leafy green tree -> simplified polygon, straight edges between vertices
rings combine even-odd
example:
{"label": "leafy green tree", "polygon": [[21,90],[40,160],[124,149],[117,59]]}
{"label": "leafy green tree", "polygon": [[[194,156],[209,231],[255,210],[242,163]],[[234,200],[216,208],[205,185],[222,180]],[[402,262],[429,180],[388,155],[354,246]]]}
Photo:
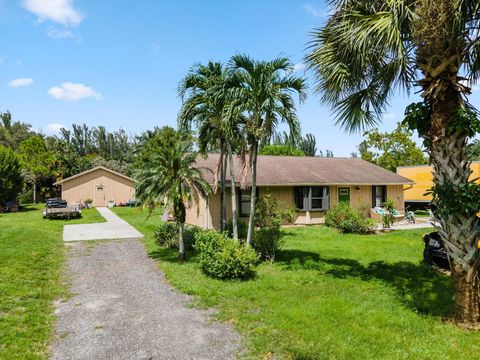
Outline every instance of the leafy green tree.
{"label": "leafy green tree", "polygon": [[135,147],[136,158],[135,161],[135,167],[140,167],[147,162],[157,153],[162,149],[172,147],[177,138],[177,131],[173,128],[169,126],[165,126],[161,128],[155,127],[153,131],[147,130],[137,137],[137,143]]}
{"label": "leafy green tree", "polygon": [[31,125],[25,123],[12,121],[11,114],[8,110],[7,112],[3,113],[0,112],[0,117],[1,121],[0,126],[0,145],[7,146],[15,150],[17,150],[21,142],[25,140],[35,134],[31,129]]}
{"label": "leafy green tree", "polygon": [[257,157],[260,144],[268,143],[278,124],[286,121],[293,137],[300,133],[300,126],[295,110],[295,104],[292,93],[298,93],[301,102],[306,96],[306,85],[304,79],[293,75],[293,66],[289,59],[281,57],[270,61],[257,61],[246,55],[236,55],[231,58],[229,67],[239,81],[232,100],[232,106],[238,109],[245,114],[246,122],[244,129],[249,148],[251,175],[251,199],[249,223],[246,244],[250,246],[253,233],[255,213],[256,191]]}
{"label": "leafy green tree", "polygon": [[450,259],[455,292],[456,307],[455,316],[457,322],[468,326],[480,323],[480,292],[478,236],[476,215],[480,201],[479,187],[469,182],[470,171],[467,161],[467,140],[473,137],[478,130],[478,118],[466,100],[480,75],[480,2],[476,0],[387,0],[383,1],[361,0],[332,0],[332,13],[325,25],[314,31],[309,54],[306,59],[317,80],[317,91],[321,94],[322,100],[334,109],[337,123],[350,132],[374,126],[380,122],[389,100],[399,88],[409,91],[416,87],[424,100],[407,108],[406,119],[410,127],[417,130],[427,149],[433,166],[434,182],[433,190],[437,216],[440,223],[439,231]]}
{"label": "leafy green tree", "polygon": [[417,146],[415,142],[412,138],[413,132],[409,130],[407,125],[399,123],[393,132],[387,132],[383,133],[376,129],[371,130],[364,133],[365,140],[360,143],[358,147],[359,152],[362,159],[368,161],[391,171],[396,172],[397,167],[402,166],[426,164],[428,160],[421,149]]}
{"label": "leafy green tree", "polygon": [[469,160],[480,160],[480,140],[474,140],[469,146],[467,151]]}
{"label": "leafy green tree", "polygon": [[21,190],[23,185],[23,177],[21,171],[21,167],[20,160],[14,151],[7,147],[0,145],[0,174],[2,174],[0,177],[0,202],[3,201],[15,199],[18,194]]}
{"label": "leafy green tree", "polygon": [[291,146],[285,145],[267,145],[262,147],[259,153],[261,155],[270,155],[291,156],[305,156],[305,153],[300,149]]}
{"label": "leafy green tree", "polygon": [[185,134],[178,133],[175,137],[173,144],[169,147],[161,147],[155,155],[141,167],[136,171],[134,176],[137,180],[135,187],[136,196],[150,209],[158,204],[163,203],[168,209],[172,209],[175,220],[179,226],[179,258],[183,261],[186,257],[185,248],[183,238],[183,234],[186,215],[186,208],[194,204],[198,205],[199,199],[207,197],[211,191],[209,184],[203,177],[201,171],[195,167],[195,163],[197,154],[191,151],[192,143]]}
{"label": "leafy green tree", "polygon": [[39,136],[33,136],[21,142],[19,149],[19,153],[23,168],[27,171],[27,178],[33,185],[33,200],[35,204],[36,202],[37,182],[39,177],[51,175],[55,159],[53,153],[49,151],[44,139]]}

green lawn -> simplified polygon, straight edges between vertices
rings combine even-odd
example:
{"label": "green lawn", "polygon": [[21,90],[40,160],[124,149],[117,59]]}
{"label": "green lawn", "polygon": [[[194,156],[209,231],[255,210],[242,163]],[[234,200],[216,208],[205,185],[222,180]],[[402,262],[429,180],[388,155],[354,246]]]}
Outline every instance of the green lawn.
{"label": "green lawn", "polygon": [[117,208],[113,210],[146,235],[145,244],[150,256],[156,259],[172,285],[189,294],[197,296],[197,306],[206,307],[215,306],[219,311],[219,318],[233,324],[244,336],[249,358],[262,358],[271,351],[277,359],[372,359],[376,358],[395,359],[479,359],[480,333],[462,330],[442,321],[442,317],[449,317],[453,310],[453,294],[449,278],[435,273],[421,263],[422,245],[421,236],[426,230],[401,231],[369,236],[342,235],[325,227],[303,227],[287,229],[284,249],[273,263],[259,265],[257,278],[246,281],[221,281],[209,279],[202,274],[193,258],[184,264],[177,262],[175,252],[159,248],[152,239],[152,233],[158,221],[158,213],[145,221],[145,214],[136,209]]}
{"label": "green lawn", "polygon": [[85,210],[81,219],[67,221],[61,220],[42,220],[42,205],[28,206],[21,212],[9,214],[0,214],[0,359],[43,359],[48,357],[48,346],[53,334],[53,303],[54,299],[67,295],[66,289],[61,280],[61,269],[64,259],[62,232],[64,223],[87,223],[105,221],[95,209]]}

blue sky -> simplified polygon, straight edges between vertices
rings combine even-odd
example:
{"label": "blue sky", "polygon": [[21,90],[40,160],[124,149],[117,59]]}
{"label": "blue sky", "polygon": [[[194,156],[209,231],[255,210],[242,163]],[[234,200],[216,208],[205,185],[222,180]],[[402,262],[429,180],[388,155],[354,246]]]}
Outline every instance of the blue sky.
{"label": "blue sky", "polygon": [[[305,75],[312,85],[311,74],[303,72],[302,63],[310,30],[323,24],[329,12],[324,1],[266,0],[222,1],[146,0],[0,0],[0,111],[11,110],[14,119],[30,123],[37,129],[52,134],[61,126],[69,127],[73,123],[86,123],[91,126],[104,125],[110,130],[122,128],[131,133],[139,133],[154,126],[175,125],[180,103],[176,90],[177,84],[194,63],[211,60],[226,61],[235,53],[245,53],[260,59],[270,59],[279,55],[287,55],[297,66],[299,75]],[[308,101],[298,106],[298,113],[304,133],[314,133],[317,139],[317,147],[322,150],[329,149],[337,156],[349,156],[361,140],[361,135],[347,135],[333,123],[333,118],[328,108],[322,105],[310,85]],[[381,126],[381,130],[392,130],[401,119],[405,108],[413,99],[400,94],[392,102]],[[480,100],[478,93],[473,93],[472,100],[474,104]]]}

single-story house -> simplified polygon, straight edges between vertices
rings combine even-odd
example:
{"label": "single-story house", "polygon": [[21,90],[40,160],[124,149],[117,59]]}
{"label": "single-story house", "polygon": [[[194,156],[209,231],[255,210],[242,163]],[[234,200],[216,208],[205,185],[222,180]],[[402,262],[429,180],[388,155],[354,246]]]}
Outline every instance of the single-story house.
{"label": "single-story house", "polygon": [[91,200],[94,207],[102,207],[107,206],[107,203],[111,201],[115,203],[125,203],[129,200],[134,198],[134,188],[135,180],[129,177],[102,166],[99,166],[54,183],[61,186],[61,197],[69,203],[82,203],[87,200]]}
{"label": "single-story house", "polygon": [[[295,207],[297,211],[296,224],[317,224],[322,223],[326,211],[340,201],[348,202],[352,207],[360,209],[368,215],[373,207],[381,206],[388,197],[395,201],[396,207],[399,211],[404,211],[404,186],[414,183],[409,179],[358,158],[341,158],[274,156],[258,156],[257,165],[257,180],[258,198],[268,194],[275,196],[281,207]],[[219,190],[207,199],[201,199],[198,206],[193,205],[187,210],[186,223],[206,228],[218,228],[220,220],[220,192]],[[249,215],[250,206],[250,173],[247,177],[247,189],[241,189],[239,183],[242,177],[242,164],[239,157],[234,157],[234,170],[236,193],[238,201],[238,212],[241,220],[246,221]],[[219,154],[209,154],[207,158],[199,157],[196,162],[196,166],[202,169],[205,179],[213,184],[215,171],[219,158]],[[227,221],[232,218],[230,189],[227,188]],[[230,171],[228,166],[227,171],[227,183],[230,182]]]}

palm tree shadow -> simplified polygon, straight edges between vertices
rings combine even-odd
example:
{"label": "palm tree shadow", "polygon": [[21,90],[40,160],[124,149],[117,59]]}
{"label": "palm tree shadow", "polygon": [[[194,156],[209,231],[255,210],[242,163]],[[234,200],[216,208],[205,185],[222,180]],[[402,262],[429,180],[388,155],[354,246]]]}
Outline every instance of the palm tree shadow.
{"label": "palm tree shadow", "polygon": [[449,277],[435,272],[427,265],[422,263],[416,264],[408,262],[387,263],[383,261],[375,261],[365,265],[353,259],[341,258],[322,258],[317,253],[295,250],[282,250],[277,257],[277,261],[282,264],[289,270],[294,270],[299,268],[317,270],[323,274],[341,279],[355,277],[364,281],[379,280],[395,289],[398,297],[404,305],[419,313],[437,316],[448,316],[454,313],[454,295],[452,285]]}

